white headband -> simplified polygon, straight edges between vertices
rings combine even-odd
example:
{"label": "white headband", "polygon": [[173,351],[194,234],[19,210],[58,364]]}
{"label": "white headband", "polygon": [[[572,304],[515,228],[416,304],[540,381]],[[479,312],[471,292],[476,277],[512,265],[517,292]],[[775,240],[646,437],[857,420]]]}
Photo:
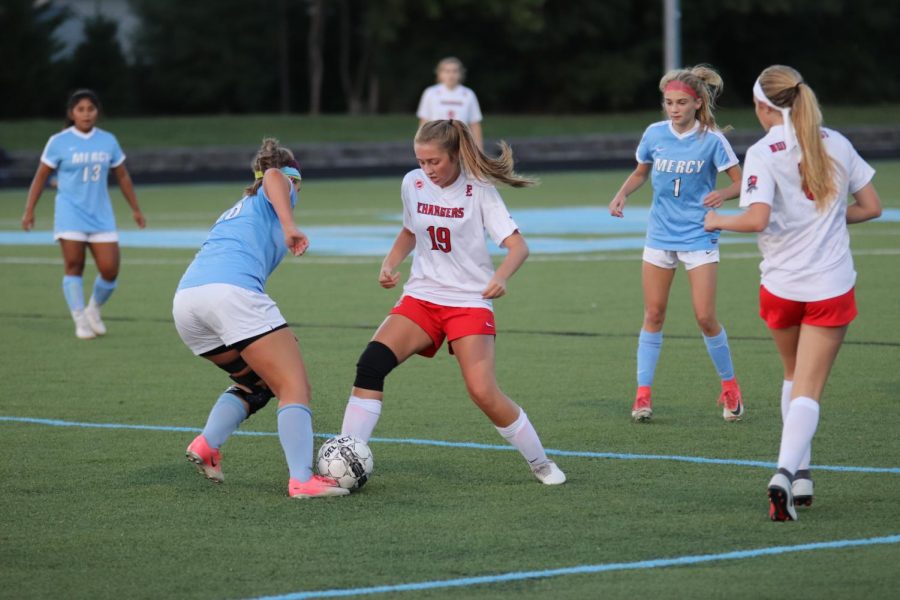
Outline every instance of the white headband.
{"label": "white headband", "polygon": [[759,79],[754,82],[753,91],[754,98],[768,106],[781,112],[784,124],[785,143],[788,150],[798,144],[790,116],[791,107],[780,107],[773,103],[765,94],[761,86]]}

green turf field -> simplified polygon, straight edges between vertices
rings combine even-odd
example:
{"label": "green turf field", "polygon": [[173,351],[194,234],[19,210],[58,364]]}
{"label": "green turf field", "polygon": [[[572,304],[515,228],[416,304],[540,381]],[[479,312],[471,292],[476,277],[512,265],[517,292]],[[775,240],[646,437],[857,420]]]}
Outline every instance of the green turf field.
{"label": "green turf field", "polygon": [[[261,135],[275,135],[287,144],[317,142],[408,140],[417,122],[413,114],[369,116],[327,115],[316,117],[297,115],[193,116],[180,117],[104,118],[98,125],[115,133],[125,150],[149,147],[186,147],[216,145],[257,145]],[[489,138],[505,138],[640,132],[649,123],[661,118],[661,111],[652,110],[584,115],[490,115],[484,123],[484,135]],[[0,120],[0,147],[10,150],[41,150],[50,136],[62,127],[62,118],[7,121]],[[900,124],[900,105],[858,107],[825,106],[829,126],[840,127]],[[750,101],[748,92],[747,104],[743,106],[726,106],[717,111],[717,119],[721,126],[730,125],[743,129],[759,129]]]}
{"label": "green turf field", "polygon": [[[218,487],[197,476],[182,454],[195,433],[164,428],[202,427],[208,410],[228,381],[217,368],[189,354],[171,323],[171,296],[193,250],[124,248],[120,287],[104,312],[110,334],[94,341],[77,341],[60,291],[61,265],[56,247],[0,245],[2,362],[5,385],[0,416],[116,425],[107,429],[0,420],[0,598],[249,598],[298,592],[386,586],[390,598],[760,598],[891,597],[899,587],[900,543],[825,549],[669,566],[646,561],[900,535],[900,419],[896,401],[900,396],[899,223],[854,225],[860,316],[852,326],[825,393],[813,465],[894,468],[894,472],[816,471],[817,501],[794,523],[770,523],[764,489],[772,471],[767,467],[647,459],[651,455],[773,462],[780,433],[780,362],[756,312],[757,262],[752,244],[723,245],[718,314],[727,328],[748,411],[745,421],[727,425],[715,403],[719,386],[693,319],[683,272],[676,278],[654,390],[654,421],[644,426],[630,423],[636,337],[642,319],[638,252],[633,250],[564,256],[534,255],[511,282],[509,295],[495,303],[498,322],[498,376],[503,389],[525,407],[548,449],[634,455],[633,459],[554,455],[570,481],[557,489],[538,485],[517,453],[493,449],[409,444],[409,438],[503,446],[503,440],[469,400],[452,358],[443,349],[433,361],[415,357],[388,378],[385,409],[372,446],[376,473],[361,493],[326,501],[290,501],[283,454],[276,436],[233,436],[223,451],[226,483]],[[358,354],[398,295],[376,286],[379,258],[339,259],[312,256],[285,260],[268,287],[299,337],[314,388],[315,428],[322,433],[338,430]],[[300,226],[385,224],[378,215],[399,212],[398,179],[305,182],[297,212]],[[137,190],[151,228],[206,227],[239,196],[240,186],[146,186]],[[606,204],[625,172],[546,174],[539,188],[503,192],[510,209]],[[632,565],[476,584],[404,591],[389,586],[618,563]],[[900,162],[884,162],[875,179],[886,207],[900,208]],[[0,231],[17,229],[26,191],[0,191]],[[274,410],[270,406],[243,425],[245,431],[275,432]],[[38,208],[37,229],[51,228],[52,195],[46,194]],[[132,229],[118,191],[113,192],[122,229]],[[164,429],[125,430],[121,425],[155,425]],[[646,189],[633,202],[647,204]]]}

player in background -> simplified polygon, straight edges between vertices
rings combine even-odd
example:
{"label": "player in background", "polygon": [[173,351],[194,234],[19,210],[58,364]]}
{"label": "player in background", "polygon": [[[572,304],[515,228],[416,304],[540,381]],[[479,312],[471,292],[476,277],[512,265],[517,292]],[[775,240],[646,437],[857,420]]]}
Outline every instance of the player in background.
{"label": "player in background", "polygon": [[[821,394],[850,322],[857,314],[854,291],[856,274],[850,249],[847,225],[877,218],[881,213],[881,201],[871,181],[875,171],[861,158],[847,139],[837,132],[821,126],[822,118],[816,95],[795,69],[777,64],[763,70],[753,87],[755,112],[767,135],[748,149],[745,161],[740,204],[747,211],[737,216],[723,216],[711,211],[706,217],[706,229],[757,233],[761,256],[760,314],[769,328],[783,363],[784,375],[781,392],[783,427],[777,469],[769,484],[770,516],[775,521],[797,520],[795,505],[811,505],[814,494],[810,469],[811,442],[817,427]],[[847,197],[851,194],[855,201],[848,206]]]}
{"label": "player in background", "polygon": [[[651,178],[653,195],[642,265],[644,317],[637,350],[637,391],[631,414],[634,421],[649,421],[652,415],[651,389],[663,339],[663,327],[671,285],[679,262],[684,264],[690,285],[693,310],[709,355],[721,380],[720,404],[724,405],[723,416],[726,421],[740,420],[744,412],[744,405],[734,370],[726,332],[716,317],[716,291],[719,256],[718,234],[704,231],[704,215],[724,201],[738,196],[741,173],[739,162],[730,145],[717,126],[714,114],[715,100],[724,86],[721,77],[712,68],[701,65],[688,69],[673,70],[664,75],[659,84],[667,120],[652,124],[645,131],[636,152],[638,164],[609,204],[610,215],[621,218],[627,197]],[[723,170],[733,182],[722,190],[715,190],[717,174]]]}
{"label": "player in background", "polygon": [[[368,441],[381,413],[385,376],[415,353],[432,358],[446,338],[458,362],[470,397],[492,422],[502,437],[519,450],[540,482],[551,485],[565,482],[565,474],[548,457],[524,410],[502,392],[495,379],[495,323],[491,301],[506,294],[508,280],[528,257],[527,245],[493,184],[502,183],[518,188],[536,183],[513,172],[512,150],[504,143],[499,158],[490,158],[479,149],[465,124],[456,120],[436,120],[422,125],[415,137],[414,149],[420,168],[409,172],[402,181],[401,193],[404,209],[403,226],[381,267],[378,283],[387,290],[395,287],[402,276],[395,270],[410,253],[415,251],[411,271],[401,297],[359,358],[354,385],[344,415],[342,434]],[[508,252],[495,272],[486,244],[485,231]]]}
{"label": "player in background", "polygon": [[455,57],[447,57],[438,62],[435,72],[438,83],[425,89],[421,97],[417,113],[420,127],[430,120],[459,120],[467,125],[479,149],[483,149],[483,137],[481,123],[483,119],[478,100],[474,92],[462,84],[466,71],[461,61]]}
{"label": "player in background", "polygon": [[288,496],[295,498],[334,496],[349,494],[332,479],[312,474],[313,442],[312,415],[310,408],[311,389],[297,341],[273,300],[264,292],[266,281],[288,251],[295,256],[303,255],[309,243],[305,234],[297,228],[293,214],[302,175],[292,153],[272,138],[265,139],[252,164],[255,179],[238,202],[219,217],[179,283],[173,302],[173,314],[178,334],[195,355],[202,356],[229,374],[235,384],[225,390],[213,407],[203,430],[187,448],[186,455],[199,472],[214,482],[223,482],[220,447],[244,420],[263,407],[275,395],[278,399],[277,421],[278,433],[289,469]]}
{"label": "player in background", "polygon": [[[83,88],[75,92],[68,99],[66,129],[50,137],[45,147],[29,191],[21,223],[24,230],[32,230],[35,219],[34,210],[48,180],[55,171],[57,175],[57,190],[54,214],[54,239],[59,241],[64,261],[63,293],[74,320],[77,338],[88,339],[105,334],[107,329],[101,318],[100,310],[116,288],[120,262],[120,254],[115,219],[108,191],[108,175],[111,168],[132,211],[133,218],[139,228],[145,228],[145,219],[140,209],[130,176],[124,163],[125,157],[114,135],[96,126],[100,111],[100,103],[96,93]],[[89,303],[85,306],[83,283],[86,249],[90,249],[98,269]]]}

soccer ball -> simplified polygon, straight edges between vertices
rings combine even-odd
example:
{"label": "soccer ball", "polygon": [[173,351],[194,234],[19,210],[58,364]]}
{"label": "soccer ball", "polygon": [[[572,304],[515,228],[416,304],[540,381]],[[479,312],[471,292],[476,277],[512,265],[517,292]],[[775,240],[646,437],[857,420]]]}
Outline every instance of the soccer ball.
{"label": "soccer ball", "polygon": [[374,465],[372,452],[366,443],[352,436],[346,435],[329,439],[323,443],[318,452],[317,459],[317,468],[320,475],[334,478],[342,488],[353,490],[360,488],[365,484],[372,472]]}

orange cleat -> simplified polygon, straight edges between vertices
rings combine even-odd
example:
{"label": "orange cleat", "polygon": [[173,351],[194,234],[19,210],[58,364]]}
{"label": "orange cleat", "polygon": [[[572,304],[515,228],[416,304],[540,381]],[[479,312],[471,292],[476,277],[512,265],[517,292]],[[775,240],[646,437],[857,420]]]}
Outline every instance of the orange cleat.
{"label": "orange cleat", "polygon": [[341,496],[349,494],[350,490],[341,487],[335,479],[318,475],[313,475],[309,480],[302,482],[295,479],[290,479],[288,491],[291,498],[309,498],[322,497]]}
{"label": "orange cleat", "polygon": [[723,412],[723,417],[725,421],[733,422],[741,420],[744,413],[744,408],[741,391],[736,378],[722,382],[722,391],[718,401],[718,405],[724,405]]}
{"label": "orange cleat", "polygon": [[652,416],[652,411],[651,390],[650,386],[639,386],[636,394],[636,398],[632,407],[631,415],[634,422],[649,422]]}
{"label": "orange cleat", "polygon": [[221,483],[225,480],[221,468],[221,453],[216,449],[210,447],[205,437],[201,434],[196,437],[186,449],[186,456],[188,461],[194,464],[198,472],[203,475],[208,479],[217,483]]}

